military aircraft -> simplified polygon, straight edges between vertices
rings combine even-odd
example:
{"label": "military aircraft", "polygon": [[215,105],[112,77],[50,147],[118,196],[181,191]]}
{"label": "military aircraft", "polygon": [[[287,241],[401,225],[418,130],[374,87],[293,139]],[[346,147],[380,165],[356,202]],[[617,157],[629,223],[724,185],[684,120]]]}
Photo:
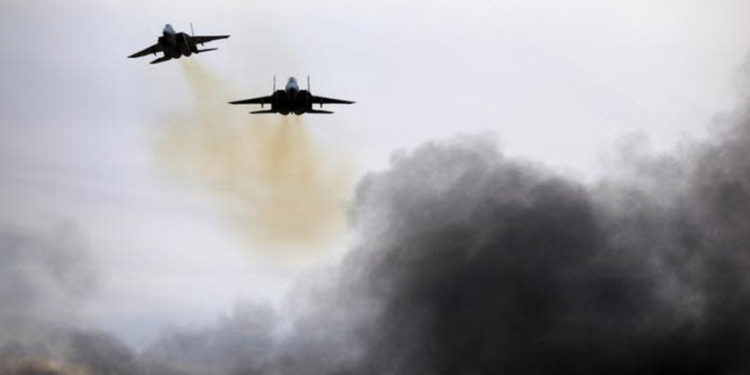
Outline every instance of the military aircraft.
{"label": "military aircraft", "polygon": [[217,48],[198,49],[197,44],[203,45],[204,43],[220,39],[226,39],[230,35],[202,36],[195,36],[193,30],[191,23],[191,35],[181,32],[177,33],[169,23],[164,27],[162,35],[158,38],[157,43],[143,50],[128,56],[130,58],[140,57],[151,54],[155,55],[159,52],[163,52],[163,56],[152,61],[151,64],[160,63],[174,58],[176,59],[182,56],[189,56],[194,53],[201,53],[216,50]]}
{"label": "military aircraft", "polygon": [[289,78],[284,90],[276,90],[276,80],[274,75],[273,95],[229,102],[231,104],[260,104],[262,109],[265,104],[270,104],[271,109],[267,110],[250,111],[251,114],[274,113],[278,113],[285,115],[292,113],[299,115],[306,113],[329,114],[334,112],[318,109],[320,110],[313,109],[313,104],[319,104],[321,109],[324,104],[353,104],[353,101],[349,101],[312,95],[310,91],[310,84],[309,75],[307,78],[307,90],[300,90],[297,81],[293,76]]}

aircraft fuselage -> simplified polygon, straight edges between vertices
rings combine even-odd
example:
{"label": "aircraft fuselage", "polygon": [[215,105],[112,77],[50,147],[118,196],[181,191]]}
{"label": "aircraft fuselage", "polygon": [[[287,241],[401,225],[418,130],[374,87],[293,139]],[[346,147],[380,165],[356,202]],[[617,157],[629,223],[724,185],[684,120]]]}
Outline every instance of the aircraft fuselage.
{"label": "aircraft fuselage", "polygon": [[192,41],[189,35],[183,32],[175,33],[171,26],[172,25],[167,25],[164,29],[162,36],[158,38],[157,42],[161,47],[165,55],[176,59],[182,56],[189,56],[193,53],[197,52],[197,46]]}
{"label": "aircraft fuselage", "polygon": [[300,115],[312,109],[311,93],[307,90],[300,90],[297,82],[295,78],[290,78],[286,85],[284,90],[277,90],[272,96],[271,109],[277,111],[283,115],[288,115],[292,113],[296,115]]}

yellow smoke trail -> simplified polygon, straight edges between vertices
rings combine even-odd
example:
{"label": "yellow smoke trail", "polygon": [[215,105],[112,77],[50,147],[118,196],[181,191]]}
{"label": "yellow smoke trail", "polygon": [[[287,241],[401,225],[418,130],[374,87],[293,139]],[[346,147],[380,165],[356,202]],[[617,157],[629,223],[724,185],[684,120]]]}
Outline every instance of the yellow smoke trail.
{"label": "yellow smoke trail", "polygon": [[302,117],[273,115],[247,115],[247,107],[230,106],[225,102],[244,95],[234,93],[217,77],[195,61],[183,61],[182,66],[194,100],[187,112],[167,115],[156,144],[157,161],[168,171],[181,178],[194,180],[214,195],[232,227],[239,229],[244,239],[251,241],[254,249],[266,250],[270,254],[292,255],[298,257],[301,251],[309,251],[343,235],[345,230],[346,203],[351,190],[349,159],[342,155],[334,155],[316,143],[307,130]]}

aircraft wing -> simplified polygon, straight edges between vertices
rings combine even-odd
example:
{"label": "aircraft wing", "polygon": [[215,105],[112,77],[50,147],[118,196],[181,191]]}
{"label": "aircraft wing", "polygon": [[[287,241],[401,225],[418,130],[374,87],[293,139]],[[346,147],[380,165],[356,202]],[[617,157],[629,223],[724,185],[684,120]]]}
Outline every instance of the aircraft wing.
{"label": "aircraft wing", "polygon": [[145,56],[151,54],[155,54],[162,51],[162,47],[158,44],[155,44],[143,50],[128,56],[129,58],[133,58]]}
{"label": "aircraft wing", "polygon": [[264,96],[264,97],[260,97],[242,100],[232,101],[228,103],[230,104],[268,104],[272,103],[273,96]]}
{"label": "aircraft wing", "polygon": [[320,96],[314,96],[314,94],[311,98],[311,102],[317,104],[352,104],[356,102],[350,101],[337,99],[324,97]]}
{"label": "aircraft wing", "polygon": [[199,44],[216,40],[229,38],[231,36],[229,35],[217,35],[215,36],[193,36],[191,37],[194,43]]}

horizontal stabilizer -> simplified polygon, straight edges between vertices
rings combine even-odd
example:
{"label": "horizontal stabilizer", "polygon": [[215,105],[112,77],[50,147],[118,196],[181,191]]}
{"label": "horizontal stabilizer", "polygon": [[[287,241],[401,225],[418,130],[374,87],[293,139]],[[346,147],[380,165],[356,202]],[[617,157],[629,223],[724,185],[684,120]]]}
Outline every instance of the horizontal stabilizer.
{"label": "horizontal stabilizer", "polygon": [[248,112],[251,114],[262,114],[275,113],[278,111],[270,110],[257,110],[259,111],[254,111]]}
{"label": "horizontal stabilizer", "polygon": [[196,51],[196,53],[201,53],[211,51],[217,50],[217,48],[209,48],[205,49],[201,49]]}
{"label": "horizontal stabilizer", "polygon": [[310,110],[309,110],[305,113],[323,114],[331,114],[335,112],[324,110],[318,110],[312,109]]}
{"label": "horizontal stabilizer", "polygon": [[156,59],[150,62],[150,64],[155,64],[170,60],[172,58],[168,56],[163,56],[163,57]]}

